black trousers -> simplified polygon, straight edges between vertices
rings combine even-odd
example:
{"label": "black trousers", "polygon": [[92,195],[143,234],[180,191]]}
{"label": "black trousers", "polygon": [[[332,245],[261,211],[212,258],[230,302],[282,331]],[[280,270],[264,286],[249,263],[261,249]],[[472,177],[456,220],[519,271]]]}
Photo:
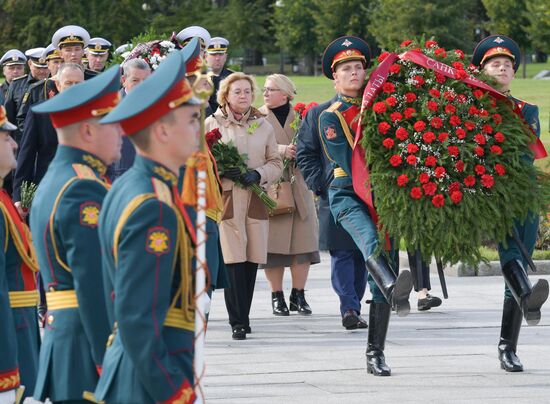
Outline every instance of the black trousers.
{"label": "black trousers", "polygon": [[224,296],[229,318],[229,323],[233,328],[240,327],[249,327],[249,315],[252,302],[258,266],[258,264],[249,262],[232,264],[226,264],[227,272],[230,286],[224,289]]}
{"label": "black trousers", "polygon": [[[416,292],[424,288],[431,290],[430,277],[430,271],[429,266],[424,259],[420,256],[422,264],[420,269],[417,266],[417,257],[421,255],[419,251],[415,251],[414,253],[407,251],[409,261],[409,265],[413,279],[413,285]],[[422,284],[419,284],[419,279],[418,272],[421,271]]]}

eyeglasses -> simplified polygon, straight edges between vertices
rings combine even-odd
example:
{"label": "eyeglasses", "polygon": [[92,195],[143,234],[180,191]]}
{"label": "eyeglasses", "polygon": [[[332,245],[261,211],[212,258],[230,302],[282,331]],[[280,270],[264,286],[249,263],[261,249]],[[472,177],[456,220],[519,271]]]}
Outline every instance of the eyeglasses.
{"label": "eyeglasses", "polygon": [[264,87],[263,89],[262,87],[262,93],[266,93],[267,92],[269,93],[274,92],[281,91],[280,89]]}

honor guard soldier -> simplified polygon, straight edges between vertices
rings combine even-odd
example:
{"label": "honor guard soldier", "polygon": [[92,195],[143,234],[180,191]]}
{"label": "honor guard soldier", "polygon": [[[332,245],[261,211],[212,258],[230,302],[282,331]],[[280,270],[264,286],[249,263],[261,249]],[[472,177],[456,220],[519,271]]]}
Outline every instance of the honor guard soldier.
{"label": "honor guard soldier", "polygon": [[368,207],[353,190],[351,164],[355,130],[358,124],[358,115],[360,111],[362,91],[365,83],[366,71],[370,57],[369,45],[358,37],[346,36],[337,39],[327,46],[322,59],[323,72],[327,78],[334,80],[339,99],[320,114],[319,126],[325,151],[332,163],[334,170],[334,178],[329,189],[329,202],[332,215],[343,228],[347,230],[362,253],[369,273],[368,281],[373,298],[370,308],[367,355],[367,372],[381,376],[390,376],[391,370],[385,363],[384,351],[385,342],[392,306],[401,317],[409,313],[410,307],[408,300],[412,287],[412,279],[409,271],[402,271],[398,276],[384,253],[376,256],[375,252],[378,246],[378,231]]}
{"label": "honor guard soldier", "polygon": [[219,106],[216,99],[221,80],[235,72],[225,67],[227,59],[227,54],[229,43],[227,39],[220,37],[213,37],[211,40],[206,50],[205,56],[205,60],[208,67],[214,74],[212,80],[214,87],[214,91],[208,101],[213,114]]}
{"label": "honor guard soldier", "polygon": [[88,61],[88,68],[93,71],[98,72],[104,71],[106,63],[109,58],[112,47],[112,43],[103,38],[95,37],[96,38],[91,38],[86,49],[86,53]]}
{"label": "honor guard soldier", "polygon": [[22,104],[23,99],[29,88],[33,84],[48,77],[49,73],[46,61],[43,57],[44,47],[28,49],[25,53],[27,57],[27,62],[29,69],[29,73],[13,80],[10,86],[5,102],[7,116],[9,121],[16,123],[18,130],[14,133],[16,142],[20,145],[20,140],[23,128],[23,121],[17,121],[17,114]]}
{"label": "honor guard soldier", "polygon": [[[499,243],[498,250],[502,272],[505,282],[505,289],[500,337],[498,352],[501,368],[508,372],[523,372],[523,366],[516,354],[516,350],[523,316],[528,325],[535,325],[539,323],[541,315],[541,307],[548,298],[549,290],[548,280],[540,279],[533,286],[527,276],[527,257],[522,255],[522,246],[528,254],[532,255],[537,237],[539,218],[537,214],[531,212],[524,221],[517,220],[513,230],[519,237],[508,236],[505,243]],[[520,64],[521,54],[519,46],[512,39],[502,35],[492,35],[481,41],[474,50],[471,63],[478,67],[486,74],[495,78],[498,84],[497,88],[511,99],[519,108],[525,120],[531,127],[535,134],[540,138],[540,124],[538,115],[538,107],[513,97],[510,93],[510,85]],[[525,156],[525,164],[533,164],[533,157]]]}
{"label": "honor guard soldier", "polygon": [[[19,215],[6,191],[1,188],[0,193],[0,385],[0,403],[15,403],[15,389],[25,385],[24,396],[19,393],[19,397],[32,396],[37,373],[40,339],[36,309],[38,301],[38,293],[36,289],[36,274],[38,267],[29,229]],[[4,107],[0,106],[0,182],[16,166],[15,153],[17,145],[10,135],[17,128],[7,120]]]}
{"label": "honor guard soldier", "polygon": [[16,49],[11,49],[6,52],[0,59],[0,64],[2,67],[2,72],[6,80],[0,85],[0,105],[3,105],[8,92],[9,86],[13,79],[20,77],[24,75],[24,66],[27,61],[26,56],[20,51]]}
{"label": "honor guard soldier", "polygon": [[98,234],[98,218],[108,186],[102,178],[107,166],[120,157],[121,136],[117,125],[99,125],[99,119],[113,109],[119,99],[118,92],[120,80],[118,65],[92,79],[72,87],[52,99],[33,107],[32,112],[50,115],[53,124],[57,131],[59,144],[56,154],[36,192],[30,215],[31,229],[36,236],[35,245],[46,292],[48,311],[34,396],[38,401],[67,402],[75,403],[83,401],[84,392],[95,388],[101,369],[106,343],[110,330],[105,304],[101,269],[102,257]]}
{"label": "honor guard soldier", "polygon": [[185,76],[185,65],[180,51],[175,51],[162,63],[156,71],[123,99],[118,107],[101,121],[106,124],[118,123],[137,149],[134,165],[115,182],[105,201],[100,220],[100,240],[104,254],[103,270],[108,311],[113,329],[108,345],[102,374],[95,392],[95,399],[111,404],[142,403],[192,403],[195,397],[193,389],[194,297],[192,264],[194,252],[195,232],[188,215],[182,206],[177,186],[179,170],[198,147],[200,119],[199,101],[193,97],[193,92]]}

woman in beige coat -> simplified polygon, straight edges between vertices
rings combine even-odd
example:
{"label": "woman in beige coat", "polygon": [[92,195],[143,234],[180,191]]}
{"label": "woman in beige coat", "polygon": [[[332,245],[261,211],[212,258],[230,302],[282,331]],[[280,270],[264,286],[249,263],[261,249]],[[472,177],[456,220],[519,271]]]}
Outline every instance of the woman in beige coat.
{"label": "woman in beige coat", "polygon": [[300,172],[295,165],[296,147],[293,141],[295,130],[290,127],[295,118],[295,113],[290,104],[296,91],[293,82],[285,76],[280,74],[275,74],[267,77],[263,91],[265,105],[260,108],[274,128],[279,154],[287,163],[283,173],[282,181],[290,181],[295,208],[293,212],[271,217],[269,221],[268,262],[260,267],[265,268],[265,274],[272,290],[272,304],[273,314],[279,316],[289,316],[289,310],[284,299],[283,288],[284,267],[290,267],[292,278],[292,288],[290,296],[290,311],[296,311],[302,315],[311,315],[311,309],[305,299],[304,290],[308,275],[310,265],[320,262],[318,247],[318,226],[315,207],[312,193],[308,189]]}
{"label": "woman in beige coat", "polygon": [[205,123],[207,132],[217,128],[222,135],[221,142],[231,142],[236,146],[240,153],[248,156],[247,163],[249,170],[241,175],[238,169],[226,169],[222,182],[224,208],[220,225],[220,239],[222,251],[230,282],[230,287],[224,290],[225,300],[234,339],[245,339],[250,330],[249,314],[252,301],[258,265],[266,262],[267,254],[269,217],[267,208],[253,192],[235,185],[234,179],[246,186],[256,183],[265,189],[282,175],[282,161],[278,151],[272,126],[252,104],[254,97],[255,83],[252,77],[242,73],[233,73],[221,82],[217,97],[220,107]]}

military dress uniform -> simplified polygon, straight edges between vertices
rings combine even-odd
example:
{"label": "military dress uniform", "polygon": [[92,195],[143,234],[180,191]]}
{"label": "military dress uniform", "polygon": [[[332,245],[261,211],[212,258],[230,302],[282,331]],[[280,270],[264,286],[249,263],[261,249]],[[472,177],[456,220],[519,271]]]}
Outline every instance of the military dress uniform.
{"label": "military dress uniform", "polygon": [[[101,377],[95,392],[95,399],[111,404],[144,403],[190,403],[194,402],[193,379],[194,310],[193,265],[195,231],[180,199],[177,175],[159,162],[137,155],[133,166],[115,182],[105,201],[100,220],[100,241],[105,255],[103,265],[106,298],[109,316],[113,329],[108,345]],[[192,96],[192,90],[185,77],[185,64],[179,51],[174,51],[159,67],[157,71],[126,96],[117,108],[100,122],[105,123],[119,122],[124,133],[129,136],[147,127],[172,110],[182,105],[199,103]]]}
{"label": "military dress uniform", "polygon": [[[549,292],[548,280],[540,279],[533,286],[527,277],[527,258],[522,255],[520,244],[521,242],[529,255],[533,253],[537,237],[539,218],[537,214],[531,212],[524,221],[516,220],[513,230],[519,240],[511,236],[507,237],[505,243],[499,243],[498,250],[502,272],[505,282],[505,289],[500,337],[498,351],[501,368],[509,372],[518,372],[523,371],[523,366],[516,354],[517,344],[523,316],[529,325],[535,325],[539,323],[541,316],[541,308],[547,299]],[[495,57],[506,57],[512,61],[515,73],[519,67],[521,58],[520,49],[516,42],[503,35],[492,35],[481,41],[474,50],[471,63],[482,68],[486,62]],[[518,106],[526,122],[530,125],[537,137],[540,137],[540,124],[538,116],[538,107],[508,95],[511,100]],[[533,156],[524,156],[523,161],[527,164],[533,164]]]}
{"label": "military dress uniform", "polygon": [[[20,51],[16,49],[11,49],[4,53],[0,59],[0,66],[2,67],[12,65],[24,65],[27,60],[26,56]],[[0,105],[4,105],[8,92],[10,85],[6,79],[0,86]]]}
{"label": "military dress uniform", "polygon": [[[36,308],[38,301],[38,293],[36,289],[36,274],[38,267],[29,229],[19,215],[12,201],[4,189],[0,189],[0,371],[0,392],[16,389],[21,385],[25,386],[24,397],[32,396],[37,373],[40,341]],[[6,120],[4,109],[0,106],[0,131],[7,131],[12,132],[17,128]]]}
{"label": "military dress uniform", "polygon": [[[112,43],[107,40],[103,38],[99,37],[95,37],[90,39],[86,48],[86,53],[99,56],[109,54],[112,49]],[[104,66],[101,70],[97,71],[98,73],[104,71],[106,67]],[[96,72],[95,70],[89,70]],[[107,59],[110,57],[108,55]],[[107,60],[104,61],[107,63]]]}
{"label": "military dress uniform", "polygon": [[[408,299],[412,286],[410,271],[402,271],[398,276],[384,254],[375,255],[378,244],[378,233],[367,207],[353,189],[351,163],[355,130],[358,124],[358,115],[360,111],[361,98],[352,98],[338,93],[338,100],[322,113],[319,118],[319,129],[324,149],[334,168],[334,178],[331,183],[328,193],[331,213],[336,220],[351,236],[362,253],[369,273],[368,281],[373,298],[370,308],[367,354],[367,371],[375,375],[389,376],[392,372],[385,362],[384,353],[385,341],[392,305],[400,316],[408,314],[410,307]],[[338,63],[360,60],[366,68],[370,57],[370,50],[365,41],[355,37],[348,36],[336,39],[326,49],[323,56],[323,72],[327,78],[332,79]]]}
{"label": "military dress uniform", "polygon": [[[36,387],[34,397],[42,402],[47,398],[54,402],[80,402],[85,391],[93,391],[97,383],[110,330],[104,298],[101,268],[102,258],[98,234],[98,218],[108,187],[102,177],[106,169],[105,164],[96,156],[84,150],[64,145],[60,145],[36,193],[31,210],[30,221],[45,288],[48,310]],[[106,114],[117,104],[120,75],[118,64],[94,79],[71,87],[53,99],[32,108],[33,113],[49,113],[54,127],[59,128]]]}
{"label": "military dress uniform", "polygon": [[[215,113],[219,106],[217,99],[217,95],[221,81],[227,77],[235,72],[227,68],[225,64],[220,73],[212,76],[212,80],[214,88],[214,91],[210,97],[208,101],[210,107],[211,113]],[[215,37],[211,39],[211,40],[206,50],[206,53],[211,54],[227,54],[229,44],[228,40],[222,37]]]}

